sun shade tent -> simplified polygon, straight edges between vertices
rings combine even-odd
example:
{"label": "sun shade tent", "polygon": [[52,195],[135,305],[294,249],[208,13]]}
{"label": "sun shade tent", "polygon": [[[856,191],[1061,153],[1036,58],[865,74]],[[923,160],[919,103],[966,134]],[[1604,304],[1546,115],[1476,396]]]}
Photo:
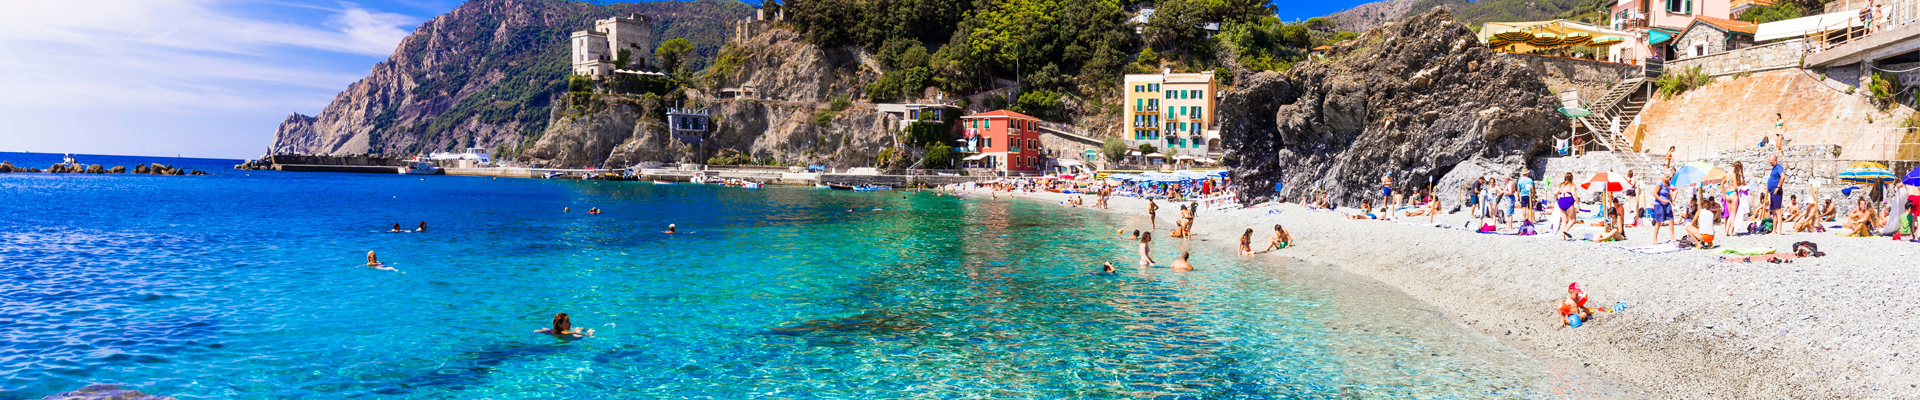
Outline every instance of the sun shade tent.
{"label": "sun shade tent", "polygon": [[1765,42],[1774,40],[1799,38],[1809,34],[1825,31],[1836,31],[1863,25],[1857,9],[1846,11],[1792,19],[1759,24],[1755,36],[1755,42]]}
{"label": "sun shade tent", "polygon": [[1567,48],[1577,51],[1587,49],[1597,53],[1608,47],[1622,43],[1629,33],[1567,20],[1525,22],[1488,22],[1483,26],[1479,38],[1491,48],[1503,51],[1523,53],[1537,50]]}

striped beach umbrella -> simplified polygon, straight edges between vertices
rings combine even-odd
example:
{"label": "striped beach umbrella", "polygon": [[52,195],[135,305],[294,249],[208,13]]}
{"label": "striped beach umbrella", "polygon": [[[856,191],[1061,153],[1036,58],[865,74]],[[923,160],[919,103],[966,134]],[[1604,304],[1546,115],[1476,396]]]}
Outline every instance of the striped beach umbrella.
{"label": "striped beach umbrella", "polygon": [[1838,178],[1843,181],[1861,184],[1875,184],[1892,182],[1899,179],[1884,165],[1872,162],[1859,162],[1851,165],[1840,172]]}
{"label": "striped beach umbrella", "polygon": [[1573,32],[1575,33],[1570,33],[1564,36],[1563,41],[1563,45],[1576,46],[1586,43],[1592,40],[1591,34],[1586,32]]}
{"label": "striped beach umbrella", "polygon": [[1601,36],[1603,37],[1594,38],[1585,45],[1596,48],[1607,47],[1620,44],[1624,42],[1623,38],[1612,36]]}
{"label": "striped beach umbrella", "polygon": [[1564,39],[1559,35],[1551,33],[1537,33],[1528,43],[1536,47],[1549,48],[1558,47],[1563,45]]}
{"label": "striped beach umbrella", "polygon": [[1624,191],[1630,186],[1624,175],[1612,172],[1602,172],[1596,174],[1585,182],[1579,185],[1582,189],[1592,191],[1619,192]]}
{"label": "striped beach umbrella", "polygon": [[1509,41],[1524,41],[1531,40],[1534,35],[1530,32],[1518,29],[1505,29],[1496,32],[1494,36],[1501,39]]}

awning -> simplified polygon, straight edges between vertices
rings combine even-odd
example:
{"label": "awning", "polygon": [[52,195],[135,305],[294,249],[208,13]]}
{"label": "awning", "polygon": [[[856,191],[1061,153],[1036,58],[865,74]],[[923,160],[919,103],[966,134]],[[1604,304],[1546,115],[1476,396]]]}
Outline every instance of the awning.
{"label": "awning", "polygon": [[1060,159],[1056,159],[1057,165],[1062,166],[1074,166],[1083,165],[1083,163],[1077,160],[1068,158],[1062,158]]}
{"label": "awning", "polygon": [[1860,25],[1859,14],[1858,10],[1852,10],[1759,24],[1755,36],[1755,41],[1760,42],[1801,37],[1810,32],[1817,32],[1823,30],[1837,30]]}
{"label": "awning", "polygon": [[1176,160],[1191,160],[1195,159],[1191,156],[1181,155],[1182,156],[1177,156],[1173,158]]}
{"label": "awning", "polygon": [[1155,152],[1157,153],[1151,153],[1146,155],[1147,158],[1165,158],[1165,156],[1161,153]]}
{"label": "awning", "polygon": [[963,157],[963,161],[971,161],[980,160],[990,156],[982,154],[980,155],[976,155],[964,158]]}
{"label": "awning", "polygon": [[1655,29],[1648,29],[1649,37],[1649,44],[1657,44],[1662,43],[1672,38],[1673,34],[1663,31]]}

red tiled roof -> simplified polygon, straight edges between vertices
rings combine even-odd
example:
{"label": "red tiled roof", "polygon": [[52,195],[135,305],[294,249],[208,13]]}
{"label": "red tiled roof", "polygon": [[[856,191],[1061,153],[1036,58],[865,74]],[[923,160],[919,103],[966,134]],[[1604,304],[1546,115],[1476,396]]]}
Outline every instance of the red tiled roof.
{"label": "red tiled roof", "polygon": [[1313,50],[1329,50],[1331,47],[1327,45],[1324,45],[1310,49]]}
{"label": "red tiled roof", "polygon": [[1757,30],[1757,25],[1748,21],[1741,21],[1731,20],[1707,16],[1696,16],[1694,20],[1712,25],[1726,31],[1737,32],[1743,33],[1749,35],[1754,35]]}
{"label": "red tiled roof", "polygon": [[1006,117],[1035,120],[1038,120],[1038,118],[1006,110],[997,110],[994,111],[971,115],[966,116],[962,118],[978,118],[1001,117]]}

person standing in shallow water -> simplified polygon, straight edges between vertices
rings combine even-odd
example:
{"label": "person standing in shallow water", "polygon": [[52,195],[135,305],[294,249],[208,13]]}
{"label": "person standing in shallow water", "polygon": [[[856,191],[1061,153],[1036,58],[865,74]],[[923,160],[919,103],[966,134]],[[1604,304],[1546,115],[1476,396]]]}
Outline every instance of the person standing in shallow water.
{"label": "person standing in shallow water", "polygon": [[1159,207],[1153,200],[1152,198],[1148,198],[1149,203],[1148,207],[1148,211],[1150,230],[1157,228],[1156,214]]}
{"label": "person standing in shallow water", "polygon": [[1180,271],[1191,271],[1196,268],[1186,260],[1190,257],[1190,252],[1183,252],[1179,258],[1173,261],[1170,267],[1171,270]]}
{"label": "person standing in shallow water", "polygon": [[1150,267],[1154,264],[1154,260],[1150,256],[1151,250],[1150,246],[1151,238],[1151,232],[1143,232],[1140,237],[1140,244],[1139,251],[1140,259],[1139,264],[1144,268]]}

